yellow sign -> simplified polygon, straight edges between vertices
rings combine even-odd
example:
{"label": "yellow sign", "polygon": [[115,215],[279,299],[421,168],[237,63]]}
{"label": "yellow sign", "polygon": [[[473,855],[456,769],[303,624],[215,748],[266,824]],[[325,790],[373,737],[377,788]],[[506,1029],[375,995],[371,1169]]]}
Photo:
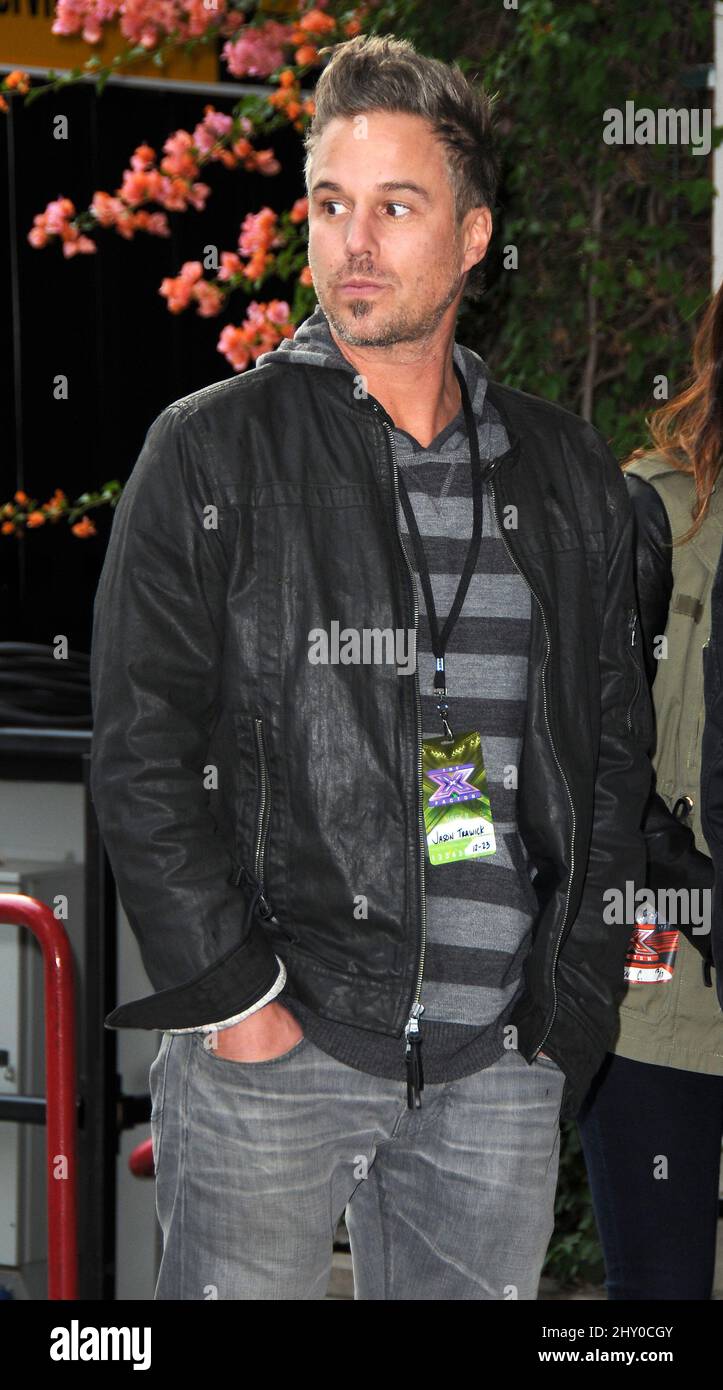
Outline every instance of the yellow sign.
{"label": "yellow sign", "polygon": [[[0,0],[0,67],[18,68],[31,67],[52,68],[58,71],[82,66],[95,54],[104,65],[133,45],[121,35],[118,23],[109,26],[98,44],[87,44],[80,35],[66,36],[55,35],[50,31],[55,17],[55,0]],[[122,75],[207,83],[218,81],[218,65],[216,53],[212,47],[202,46],[188,56],[180,51],[170,54],[163,68],[149,60],[133,61],[124,66],[119,65],[117,71]]]}

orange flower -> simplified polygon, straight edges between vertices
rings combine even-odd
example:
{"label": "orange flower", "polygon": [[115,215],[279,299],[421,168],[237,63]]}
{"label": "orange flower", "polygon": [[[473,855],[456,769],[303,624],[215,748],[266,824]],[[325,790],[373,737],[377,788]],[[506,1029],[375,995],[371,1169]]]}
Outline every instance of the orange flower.
{"label": "orange flower", "polygon": [[34,510],[28,514],[26,521],[27,527],[37,527],[45,523],[46,517],[42,511],[38,510]]}
{"label": "orange flower", "polygon": [[358,35],[361,31],[361,22],[357,19],[350,19],[343,27],[343,31],[347,36],[352,37]]}
{"label": "orange flower", "polygon": [[3,534],[11,534],[15,531],[15,527],[13,521],[7,521],[2,524],[0,529]]}
{"label": "orange flower", "polygon": [[5,80],[6,87],[11,90],[16,88],[21,94],[25,94],[29,89],[30,81],[28,73],[18,70],[14,70],[8,74]]}
{"label": "orange flower", "polygon": [[23,491],[16,491],[14,495],[14,500],[21,504],[25,504],[28,500],[27,494]]}
{"label": "orange flower", "polygon": [[238,162],[236,157],[229,149],[219,149],[217,156],[218,161],[226,168],[229,169],[235,168]]}
{"label": "orange flower", "polygon": [[156,159],[156,152],[153,148],[146,144],[142,144],[135,149],[131,162],[134,169],[145,170],[149,169]]}
{"label": "orange flower", "polygon": [[306,265],[302,270],[299,277],[299,281],[300,285],[312,287],[313,281],[311,269],[309,265]]}
{"label": "orange flower", "polygon": [[330,32],[336,27],[336,20],[332,17],[318,10],[311,10],[304,15],[298,22],[298,27],[308,33],[323,34]]}
{"label": "orange flower", "polygon": [[96,528],[91,520],[86,516],[69,528],[73,533],[80,538],[84,538],[93,535],[97,534]]}
{"label": "orange flower", "polygon": [[295,224],[303,222],[308,216],[308,197],[303,197],[296,200],[291,209],[289,215],[290,221]]}
{"label": "orange flower", "polygon": [[49,516],[55,516],[61,514],[66,500],[66,495],[59,489],[56,490],[52,498],[44,504],[45,513]]}
{"label": "orange flower", "polygon": [[298,64],[303,66],[311,64],[316,62],[319,56],[317,48],[311,44],[304,44],[295,51],[295,59]]}
{"label": "orange flower", "polygon": [[284,69],[279,76],[279,85],[282,87],[288,87],[294,85],[295,81],[295,75],[291,69]]}
{"label": "orange flower", "polygon": [[8,104],[2,95],[0,95],[0,111],[8,112],[9,108]]}

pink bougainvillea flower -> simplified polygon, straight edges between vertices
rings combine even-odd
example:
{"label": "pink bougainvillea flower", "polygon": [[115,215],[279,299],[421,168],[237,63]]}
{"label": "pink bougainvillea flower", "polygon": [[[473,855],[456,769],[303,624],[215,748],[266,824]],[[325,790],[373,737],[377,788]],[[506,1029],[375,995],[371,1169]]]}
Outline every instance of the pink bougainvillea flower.
{"label": "pink bougainvillea flower", "polygon": [[198,314],[203,317],[214,317],[224,308],[226,297],[222,289],[209,281],[201,280],[193,287],[193,297],[196,301]]}
{"label": "pink bougainvillea flower", "polygon": [[113,226],[122,211],[122,205],[119,198],[111,196],[104,191],[98,190],[94,195],[89,208],[101,226],[108,227]]}
{"label": "pink bougainvillea flower", "polygon": [[137,229],[142,230],[151,235],[162,237],[170,237],[171,231],[165,212],[150,213],[144,210],[140,210],[135,215],[135,225]]}
{"label": "pink bougainvillea flower", "polygon": [[59,35],[70,35],[81,33],[83,39],[89,43],[97,43],[103,37],[103,25],[112,22],[118,15],[120,8],[120,0],[58,0],[54,22],[51,28],[51,33]]}
{"label": "pink bougainvillea flower", "polygon": [[180,129],[167,138],[163,145],[164,157],[160,166],[163,173],[173,176],[192,178],[198,174],[198,162],[193,151],[193,140],[191,134]]}
{"label": "pink bougainvillea flower", "polygon": [[270,245],[276,230],[278,218],[277,213],[267,205],[256,213],[248,213],[245,217],[239,234],[238,243],[240,253],[245,256],[250,256],[259,250],[264,250]]}
{"label": "pink bougainvillea flower", "polygon": [[95,244],[91,239],[80,233],[79,229],[72,225],[71,219],[75,214],[75,206],[69,199],[60,198],[48,204],[44,212],[35,216],[32,229],[28,234],[28,242],[37,249],[46,246],[51,235],[61,238],[64,256],[68,258],[78,254],[94,253],[97,249]]}
{"label": "pink bougainvillea flower", "polygon": [[225,251],[221,253],[221,266],[218,272],[218,279],[224,281],[229,281],[232,277],[243,273],[243,264],[238,256],[234,252]]}
{"label": "pink bougainvillea flower", "polygon": [[170,312],[179,313],[188,307],[192,298],[195,283],[202,277],[203,269],[200,262],[187,262],[182,266],[180,274],[176,277],[167,277],[162,281],[159,292],[167,301],[167,306]]}
{"label": "pink bougainvillea flower", "polygon": [[[215,27],[218,21],[226,12],[226,0],[215,0],[212,6],[201,0],[184,0],[183,6],[187,19],[187,29],[189,37],[202,36],[209,28],[212,23]],[[243,16],[239,16],[243,22]]]}
{"label": "pink bougainvillea flower", "polygon": [[164,178],[158,170],[127,169],[124,173],[122,185],[118,191],[119,196],[128,207],[135,207],[146,201],[162,201],[164,186]]}
{"label": "pink bougainvillea flower", "polygon": [[269,322],[276,325],[282,325],[288,323],[290,312],[290,306],[286,301],[272,300],[266,307],[266,317]]}
{"label": "pink bougainvillea flower", "polygon": [[49,202],[44,213],[46,230],[50,233],[62,235],[69,221],[77,212],[72,201],[66,198],[60,198]]}
{"label": "pink bougainvillea flower", "polygon": [[231,73],[236,77],[249,76],[265,77],[275,71],[284,60],[284,49],[290,42],[290,31],[288,26],[272,19],[260,26],[246,26],[238,36],[228,41],[222,49],[222,55]]}
{"label": "pink bougainvillea flower", "polygon": [[266,176],[277,174],[281,170],[281,166],[272,149],[266,149],[255,152],[255,166],[256,171]]}
{"label": "pink bougainvillea flower", "polygon": [[233,127],[233,116],[216,111],[212,106],[206,106],[203,120],[197,124],[193,132],[193,143],[198,151],[203,155],[209,155],[221,139],[229,134]]}
{"label": "pink bougainvillea flower", "polygon": [[224,355],[235,371],[244,371],[250,359],[250,352],[242,330],[231,325],[227,325],[223,329],[218,341],[217,350]]}
{"label": "pink bougainvillea flower", "polygon": [[93,254],[97,252],[97,245],[89,238],[81,234],[77,234],[69,237],[64,237],[62,246],[64,258],[70,258],[78,254]]}
{"label": "pink bougainvillea flower", "polygon": [[273,300],[266,304],[254,301],[249,304],[245,322],[242,326],[227,325],[222,331],[216,349],[222,353],[237,372],[245,370],[251,360],[256,360],[262,353],[273,349],[283,337],[292,336],[294,329],[290,321],[290,307],[286,301]]}

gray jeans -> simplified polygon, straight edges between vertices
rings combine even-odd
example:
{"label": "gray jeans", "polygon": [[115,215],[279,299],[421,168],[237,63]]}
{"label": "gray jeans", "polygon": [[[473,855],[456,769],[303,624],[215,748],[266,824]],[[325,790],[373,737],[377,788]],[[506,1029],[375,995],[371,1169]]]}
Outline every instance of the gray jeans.
{"label": "gray jeans", "polygon": [[464,1079],[424,1086],[421,1110],[407,1109],[405,1083],[370,1076],[330,1057],[305,1037],[278,1058],[251,1063],[225,1059],[203,1046],[203,1034],[165,1035],[150,1072],[157,1209],[164,1249],[154,1298],[165,1300],[323,1300],[330,1277],[334,1233],[344,1211],[351,1245],[356,1300],[413,1300],[536,1299],[541,1268],[552,1232],[559,1154],[559,1114],[565,1074],[548,1058],[529,1063],[515,1050],[506,1051],[498,1062]]}

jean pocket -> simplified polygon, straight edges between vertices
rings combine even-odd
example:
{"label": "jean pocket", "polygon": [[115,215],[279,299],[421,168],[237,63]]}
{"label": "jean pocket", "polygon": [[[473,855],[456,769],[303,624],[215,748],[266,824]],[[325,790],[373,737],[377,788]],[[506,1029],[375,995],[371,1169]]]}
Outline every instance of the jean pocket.
{"label": "jean pocket", "polygon": [[162,1113],[165,1096],[168,1056],[174,1035],[164,1031],[158,1052],[149,1069],[149,1088],[152,1106],[152,1110],[158,1114]]}
{"label": "jean pocket", "polygon": [[160,1160],[163,1125],[163,1115],[166,1091],[166,1082],[169,1056],[174,1037],[170,1032],[164,1032],[158,1053],[149,1070],[149,1088],[151,1100],[151,1113],[150,1122],[154,1168],[157,1173]]}
{"label": "jean pocket", "polygon": [[219,1055],[215,1048],[205,1045],[205,1038],[213,1034],[204,1035],[199,1033],[193,1033],[192,1038],[197,1054],[214,1069],[224,1069],[231,1070],[250,1069],[254,1071],[281,1065],[290,1060],[300,1052],[309,1041],[305,1035],[294,1044],[291,1048],[279,1055],[266,1059],[255,1061],[246,1061],[229,1058]]}

